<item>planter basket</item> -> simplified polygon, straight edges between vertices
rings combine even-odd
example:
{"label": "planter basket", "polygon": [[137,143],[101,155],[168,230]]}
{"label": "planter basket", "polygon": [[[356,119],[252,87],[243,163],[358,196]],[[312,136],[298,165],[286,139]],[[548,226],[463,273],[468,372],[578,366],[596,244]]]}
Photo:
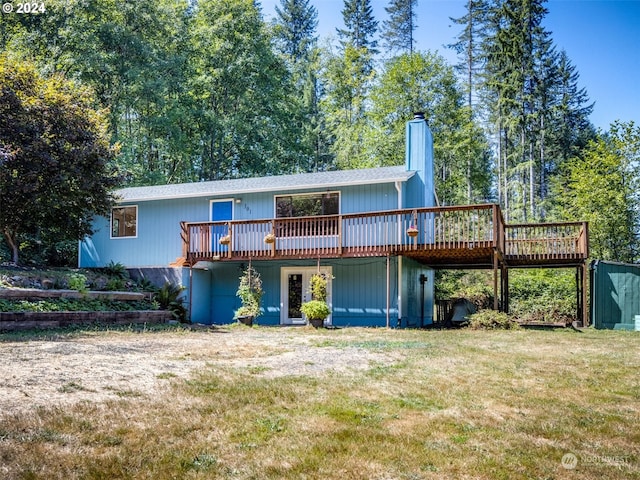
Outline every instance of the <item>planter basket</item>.
{"label": "planter basket", "polygon": [[247,316],[241,316],[237,317],[238,322],[247,326],[250,326],[250,328],[253,324],[254,316],[250,315],[245,315]]}
{"label": "planter basket", "polygon": [[308,319],[310,325],[314,327],[315,328],[320,328],[324,326],[324,319],[320,318],[322,319]]}
{"label": "planter basket", "polygon": [[412,226],[410,226],[407,230],[407,232],[406,232],[409,237],[415,238],[418,234],[419,233],[417,228]]}
{"label": "planter basket", "polygon": [[275,240],[276,238],[274,234],[270,233],[271,234],[267,234],[264,238],[264,242],[267,244],[271,244],[275,243]]}
{"label": "planter basket", "polygon": [[231,239],[230,235],[225,235],[219,239],[219,243],[223,245],[227,245],[230,244],[231,240]]}

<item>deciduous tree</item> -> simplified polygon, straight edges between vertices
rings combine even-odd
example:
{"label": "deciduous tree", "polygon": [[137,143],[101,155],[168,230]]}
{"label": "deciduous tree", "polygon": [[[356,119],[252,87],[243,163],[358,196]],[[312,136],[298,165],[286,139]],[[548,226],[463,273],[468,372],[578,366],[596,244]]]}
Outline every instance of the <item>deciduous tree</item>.
{"label": "deciduous tree", "polygon": [[0,55],[0,229],[12,253],[12,261],[18,264],[21,241],[28,235],[37,237],[46,233],[47,238],[68,239],[80,239],[91,232],[91,223],[94,215],[107,213],[112,201],[111,192],[118,182],[113,163],[116,150],[110,146],[105,112],[94,110],[95,100],[90,91],[67,80],[59,74],[46,78],[41,77],[31,65],[14,62]]}
{"label": "deciduous tree", "polygon": [[640,232],[640,214],[638,208],[640,181],[640,128],[632,122],[624,123],[615,121],[607,134],[602,134],[595,140],[590,141],[582,156],[571,160],[565,174],[557,179],[554,185],[554,191],[559,203],[560,216],[568,220],[585,220],[589,222],[590,247],[592,256],[599,259],[626,262],[636,262],[639,257],[638,241]]}

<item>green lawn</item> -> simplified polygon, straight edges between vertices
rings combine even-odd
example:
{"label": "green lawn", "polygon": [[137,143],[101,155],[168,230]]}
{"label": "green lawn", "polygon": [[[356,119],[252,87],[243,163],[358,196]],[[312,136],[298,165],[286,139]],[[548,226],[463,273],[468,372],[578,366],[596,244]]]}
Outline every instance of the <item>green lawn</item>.
{"label": "green lawn", "polygon": [[[152,397],[132,395],[104,403],[84,403],[17,414],[5,412],[0,424],[0,478],[17,479],[398,479],[640,479],[640,334],[632,332],[554,330],[550,331],[419,331],[372,329],[315,330],[260,328],[266,336],[287,337],[289,343],[308,345],[309,352],[331,348],[348,356],[354,349],[374,352],[377,358],[363,369],[340,372],[329,370],[319,375],[296,374],[273,378],[269,368],[223,366],[216,335],[211,336],[207,367],[185,379],[166,376],[164,393]],[[170,332],[147,332],[136,335],[163,336]],[[243,329],[234,328],[227,335],[243,335]],[[297,358],[288,361],[312,364],[313,360]],[[183,335],[208,335],[204,332],[188,332]],[[281,350],[264,353],[272,356]]]}

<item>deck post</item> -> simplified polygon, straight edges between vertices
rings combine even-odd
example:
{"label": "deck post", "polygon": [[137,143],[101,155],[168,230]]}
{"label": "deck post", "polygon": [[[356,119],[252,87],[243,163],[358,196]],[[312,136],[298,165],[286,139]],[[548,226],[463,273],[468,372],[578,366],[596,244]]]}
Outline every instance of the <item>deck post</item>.
{"label": "deck post", "polygon": [[390,328],[390,258],[387,254],[386,261],[386,329]]}
{"label": "deck post", "polygon": [[589,317],[587,297],[587,265],[585,260],[577,269],[577,277],[579,293],[578,304],[578,317],[582,322],[582,327],[589,327]]}
{"label": "deck post", "polygon": [[502,290],[501,295],[502,303],[501,310],[505,313],[509,313],[509,272],[507,266],[503,265],[501,270],[502,286]]}
{"label": "deck post", "polygon": [[192,315],[193,293],[193,266],[191,263],[189,266],[189,290],[188,294],[189,294],[188,300],[189,316],[189,322],[192,322]]}
{"label": "deck post", "polygon": [[494,304],[493,309],[497,311],[499,310],[498,284],[498,255],[497,248],[494,248],[493,263],[493,282]]}

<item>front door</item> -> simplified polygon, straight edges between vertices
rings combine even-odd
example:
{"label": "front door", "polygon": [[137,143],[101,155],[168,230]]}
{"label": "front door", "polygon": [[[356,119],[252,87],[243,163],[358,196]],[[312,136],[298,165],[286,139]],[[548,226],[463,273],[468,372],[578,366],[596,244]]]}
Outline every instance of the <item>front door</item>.
{"label": "front door", "polygon": [[[233,200],[213,200],[211,203],[211,221],[215,222],[222,221],[228,221],[233,220]],[[213,226],[211,233],[212,251],[226,252],[229,248],[225,245],[219,245],[220,238],[228,234],[228,230],[227,226]]]}
{"label": "front door", "polygon": [[[311,300],[311,294],[309,293],[311,276],[318,271],[317,267],[283,267],[281,270],[281,324],[304,324],[307,320],[299,309],[303,303]],[[331,307],[331,280],[329,280],[327,287],[327,302]],[[331,279],[331,267],[321,267],[320,272],[327,274]],[[331,315],[325,322],[325,324],[331,324]]]}

